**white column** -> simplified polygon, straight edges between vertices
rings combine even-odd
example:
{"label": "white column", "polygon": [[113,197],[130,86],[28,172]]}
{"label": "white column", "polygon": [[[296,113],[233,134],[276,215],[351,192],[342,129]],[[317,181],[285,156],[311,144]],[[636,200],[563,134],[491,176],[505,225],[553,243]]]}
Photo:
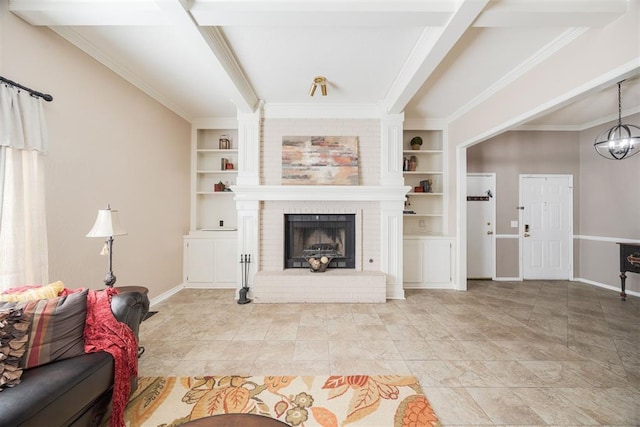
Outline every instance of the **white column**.
{"label": "white column", "polygon": [[403,278],[403,201],[385,201],[381,203],[380,215],[381,213],[381,269],[387,276],[387,298],[392,299],[404,299]]}
{"label": "white column", "polygon": [[381,143],[380,152],[381,156],[380,173],[380,185],[385,186],[399,186],[404,185],[404,181],[402,171],[403,124],[404,118],[404,113],[398,114],[382,114],[380,121],[381,131]]}
{"label": "white column", "polygon": [[[402,198],[397,201],[380,201],[381,227],[380,231],[381,253],[381,267],[387,276],[387,298],[394,299],[404,299],[403,278],[403,216],[404,202]],[[382,114],[380,119],[381,133],[381,151],[380,186],[404,186],[402,166],[403,129],[404,113],[399,114]]]}
{"label": "white column", "polygon": [[260,129],[262,114],[262,102],[254,113],[243,113],[238,110],[238,156],[239,160],[237,181],[237,185],[259,185],[260,173],[260,148],[261,138]]}
{"label": "white column", "polygon": [[[249,186],[255,186],[260,184],[260,156],[261,134],[261,122],[263,105],[261,101],[258,107],[253,113],[244,113],[238,110],[238,173],[236,187]],[[260,256],[259,251],[259,209],[261,204],[257,201],[242,201],[236,199],[237,219],[238,229],[237,233],[238,243],[238,289],[243,286],[242,275],[244,266],[239,263],[241,255],[250,255],[251,261],[247,282],[250,288],[253,286],[253,279],[255,274],[259,269]]]}

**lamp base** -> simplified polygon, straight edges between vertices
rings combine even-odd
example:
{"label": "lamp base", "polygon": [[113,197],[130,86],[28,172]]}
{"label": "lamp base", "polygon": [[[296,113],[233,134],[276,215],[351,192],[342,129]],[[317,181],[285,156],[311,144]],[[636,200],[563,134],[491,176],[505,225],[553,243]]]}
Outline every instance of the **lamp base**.
{"label": "lamp base", "polygon": [[113,287],[113,286],[116,282],[116,278],[114,274],[112,272],[108,272],[106,276],[105,275],[104,283],[106,287]]}

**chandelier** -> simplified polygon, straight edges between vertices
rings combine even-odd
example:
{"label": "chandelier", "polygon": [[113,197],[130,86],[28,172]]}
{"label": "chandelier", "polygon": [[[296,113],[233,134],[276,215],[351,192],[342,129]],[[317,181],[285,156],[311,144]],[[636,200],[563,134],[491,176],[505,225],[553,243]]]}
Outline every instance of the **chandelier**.
{"label": "chandelier", "polygon": [[617,83],[618,87],[618,121],[616,125],[600,134],[595,140],[594,147],[598,154],[605,158],[613,160],[621,160],[637,154],[640,148],[640,127],[634,125],[622,124],[621,85],[624,80]]}

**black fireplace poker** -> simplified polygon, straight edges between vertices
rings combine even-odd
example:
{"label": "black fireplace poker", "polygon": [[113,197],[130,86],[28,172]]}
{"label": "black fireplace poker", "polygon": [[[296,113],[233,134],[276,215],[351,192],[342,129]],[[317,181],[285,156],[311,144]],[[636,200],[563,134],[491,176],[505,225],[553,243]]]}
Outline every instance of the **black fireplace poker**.
{"label": "black fireplace poker", "polygon": [[251,258],[250,254],[241,254],[240,258],[240,262],[242,269],[242,287],[239,291],[239,295],[238,304],[246,304],[252,301],[246,297],[249,290],[248,283],[248,277]]}

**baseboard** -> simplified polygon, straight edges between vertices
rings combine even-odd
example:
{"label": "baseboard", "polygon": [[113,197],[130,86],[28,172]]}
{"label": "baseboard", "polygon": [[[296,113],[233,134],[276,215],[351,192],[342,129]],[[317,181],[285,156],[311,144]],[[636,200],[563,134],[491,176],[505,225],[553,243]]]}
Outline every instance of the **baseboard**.
{"label": "baseboard", "polygon": [[150,300],[150,307],[152,307],[156,304],[157,304],[165,300],[171,296],[175,294],[186,287],[184,284],[180,284],[175,287],[155,297]]}
{"label": "baseboard", "polygon": [[[598,287],[607,289],[618,292],[621,292],[621,287],[617,286],[613,286],[606,284],[586,279],[580,278],[574,278],[573,281],[575,281],[591,285]],[[630,290],[626,289],[625,292],[628,295],[637,296],[635,297],[640,297],[640,292]]]}
{"label": "baseboard", "polygon": [[427,290],[432,290],[430,289],[437,290],[435,289],[442,290],[458,290],[453,283],[434,283],[420,284],[410,283],[412,284],[405,283],[402,289],[422,290],[420,289]]}
{"label": "baseboard", "polygon": [[495,281],[524,281],[519,277],[495,277],[497,278],[493,279]]}

